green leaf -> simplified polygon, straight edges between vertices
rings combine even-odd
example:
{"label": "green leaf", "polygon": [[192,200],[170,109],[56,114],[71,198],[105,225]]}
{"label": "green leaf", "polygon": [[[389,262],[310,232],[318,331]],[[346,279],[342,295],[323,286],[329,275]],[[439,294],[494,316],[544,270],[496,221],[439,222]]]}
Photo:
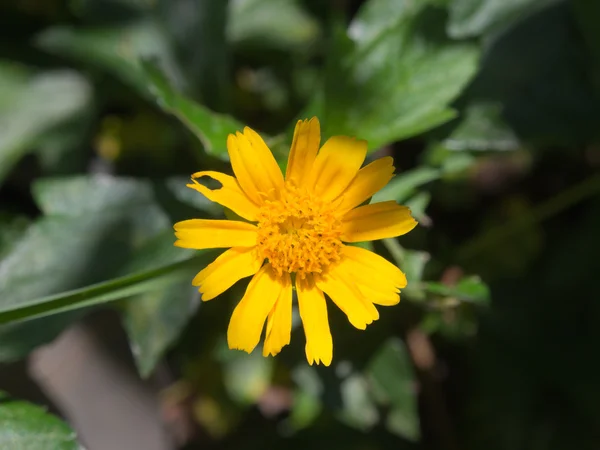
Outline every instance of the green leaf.
{"label": "green leaf", "polygon": [[[100,67],[118,76],[148,98],[154,99],[161,108],[174,115],[181,121],[201,140],[207,153],[227,160],[226,139],[228,134],[243,129],[243,125],[229,116],[216,113],[184,96],[181,91],[187,87],[163,30],[155,21],[144,20],[124,27],[93,29],[52,28],[38,36],[37,43],[41,48],[54,53],[72,57]],[[160,68],[147,60],[153,60]]]}
{"label": "green leaf", "polygon": [[[174,239],[170,220],[158,205],[151,183],[134,179],[99,176],[44,179],[34,184],[33,195],[46,216],[33,224],[0,265],[0,323],[43,317],[130,297],[122,312],[132,349],[141,374],[147,376],[165,351],[176,339],[189,318],[195,313],[199,301],[191,284],[192,277],[214,257],[209,253],[190,258],[194,252],[173,246]],[[60,326],[68,324],[70,316],[60,315],[41,323],[48,332],[30,334],[24,343],[15,341],[33,328],[28,324],[20,324],[0,329],[7,339],[0,351],[5,353],[5,359],[14,359],[33,347],[55,336]]]}
{"label": "green leaf", "polygon": [[[40,207],[47,215],[31,225],[7,255],[0,262],[0,311],[5,312],[1,322],[49,314],[55,308],[63,310],[72,308],[71,304],[86,300],[88,296],[100,295],[93,288],[90,295],[86,290],[51,297],[55,293],[68,291],[122,274],[134,251],[158,233],[170,227],[170,220],[157,206],[150,183],[135,180],[100,176],[41,180],[34,184],[33,193]],[[155,266],[144,268],[150,270],[161,266],[160,261],[155,258],[148,263]],[[114,287],[122,286],[118,279]],[[104,286],[100,293],[107,294]]]}
{"label": "green leaf", "polygon": [[469,169],[474,166],[476,159],[474,156],[469,153],[463,152],[458,152],[450,151],[450,154],[444,160],[441,168],[445,178],[447,178],[455,176],[459,176]]}
{"label": "green leaf", "polygon": [[34,185],[33,194],[39,206],[47,215],[32,225],[4,259],[0,263],[0,310],[13,309],[36,298],[94,283],[118,274],[134,249],[159,232],[170,226],[170,221],[155,203],[151,186],[147,183],[135,180],[99,176],[40,180]]}
{"label": "green leaf", "polygon": [[77,173],[85,170],[89,156],[87,152],[81,151],[88,144],[89,134],[94,125],[96,112],[94,108],[88,108],[41,136],[36,143],[35,153],[40,167],[44,174],[51,176],[63,175]]}
{"label": "green leaf", "polygon": [[431,198],[431,193],[423,191],[405,201],[404,205],[411,209],[411,214],[417,221],[422,222],[426,217],[425,211],[430,202]]}
{"label": "green leaf", "polygon": [[228,16],[228,9],[232,2],[226,1],[166,0],[158,0],[149,4],[157,11],[163,27],[168,31],[171,42],[189,82],[189,87],[186,91],[195,97],[202,99],[202,103],[209,107],[220,111],[227,110],[230,98],[229,94],[231,90],[233,72],[230,67],[231,59],[231,49],[227,42],[226,33],[226,24],[231,20]]}
{"label": "green leaf", "polygon": [[6,63],[0,63],[0,131],[0,182],[4,179],[14,165],[24,153],[30,150],[40,137],[54,127],[77,114],[90,104],[91,91],[87,80],[73,71],[53,71],[41,72],[32,76],[23,71],[16,71]]}
{"label": "green leaf", "polygon": [[295,367],[291,372],[291,376],[297,387],[294,397],[294,402],[288,423],[293,430],[299,430],[307,427],[313,423],[320,413],[323,407],[321,400],[324,388],[323,383],[316,371],[314,367],[303,364]]}
{"label": "green leaf", "polygon": [[122,26],[97,28],[86,28],[56,27],[43,31],[36,39],[36,45],[43,50],[62,56],[66,56],[76,60],[81,61],[114,74],[146,96],[150,95],[146,78],[140,65],[141,58],[152,58],[158,61],[169,76],[173,80],[181,87],[184,83],[182,74],[176,63],[169,41],[168,35],[154,20],[146,19]]}
{"label": "green leaf", "polygon": [[22,301],[17,303],[0,305],[0,324],[48,316],[53,314],[105,303],[155,290],[182,280],[189,280],[197,270],[194,266],[202,265],[203,257],[196,258],[167,265],[95,284],[54,295]]}
{"label": "green leaf", "polygon": [[0,393],[0,438],[0,448],[7,450],[77,450],[82,448],[77,442],[77,437],[74,431],[62,421],[37,406],[24,401],[12,400],[4,393]]}
{"label": "green leaf", "polygon": [[456,178],[460,178],[466,176],[466,171],[474,166],[477,159],[471,152],[450,150],[445,145],[433,140],[426,148],[423,163],[440,169],[440,178],[447,181]]}
{"label": "green leaf", "polygon": [[326,74],[325,87],[322,105],[324,126],[328,134],[342,134],[360,137],[367,140],[372,151],[387,144],[416,135],[450,120],[457,114],[448,106],[460,93],[475,73],[479,54],[477,47],[471,44],[451,42],[439,33],[443,17],[437,10],[426,9],[424,2],[413,2],[394,7],[395,14],[389,14],[389,1],[366,2],[350,27],[351,40],[342,32],[337,32]]}
{"label": "green leaf", "polygon": [[128,335],[131,349],[141,376],[145,378],[149,376],[168,347],[174,343],[189,320],[196,312],[201,302],[196,288],[191,285],[191,277],[159,289],[150,291],[144,294],[128,300],[123,311],[124,325]]}
{"label": "green leaf", "polygon": [[417,441],[420,437],[420,430],[417,403],[416,381],[410,358],[402,341],[397,338],[390,338],[379,350],[367,366],[366,373],[371,384],[374,396],[380,404],[389,407],[389,413],[386,419],[386,426],[388,430],[412,441]]}
{"label": "green leaf", "polygon": [[24,216],[18,216],[4,213],[0,213],[0,259],[10,252],[15,243],[21,238],[30,224],[30,220]]}
{"label": "green leaf", "polygon": [[452,0],[450,3],[449,13],[450,17],[448,25],[448,33],[455,38],[462,38],[471,37],[499,29],[500,27],[509,23],[515,19],[521,18],[545,6],[555,0]]}
{"label": "green leaf", "polygon": [[489,151],[491,150],[502,151],[517,150],[520,146],[520,142],[513,131],[505,122],[502,116],[501,106],[498,104],[480,102],[469,105],[465,113],[465,117],[448,138],[443,143],[449,150]]}
{"label": "green leaf", "polygon": [[403,263],[401,267],[405,273],[409,284],[408,287],[409,292],[413,287],[416,288],[422,279],[425,267],[427,263],[431,258],[430,254],[426,252],[410,250],[404,250]]}
{"label": "green leaf", "polygon": [[366,432],[379,422],[379,412],[370,394],[369,386],[365,378],[360,373],[353,373],[341,381],[339,388],[342,402],[342,406],[339,415],[340,419],[349,424]]}
{"label": "green leaf", "polygon": [[294,395],[293,406],[289,418],[287,422],[293,430],[299,430],[307,427],[312,424],[322,410],[321,402],[316,398],[303,390],[298,390]]}
{"label": "green leaf", "polygon": [[[200,297],[196,288],[191,283],[193,276],[199,271],[214,257],[212,253],[207,253],[204,258],[197,259],[197,264],[190,265],[188,276],[129,299],[122,304],[121,313],[133,355],[140,374],[144,378],[149,376],[164,353],[176,340],[188,321],[196,312],[200,303]],[[126,268],[126,272],[146,270],[158,264],[165,265],[179,262],[188,258],[190,253],[173,246],[173,237],[170,230],[152,241],[135,255]]]}
{"label": "green leaf", "polygon": [[348,30],[348,34],[357,44],[357,46],[366,46],[370,43],[378,39],[385,33],[397,27],[399,21],[408,20],[416,11],[420,10],[421,6],[411,2],[392,0],[369,0],[364,2],[359,11],[351,23]]}
{"label": "green leaf", "polygon": [[[60,314],[51,318],[32,321],[27,323],[17,323],[0,326],[0,362],[12,362],[18,360],[26,355],[41,343],[48,342],[57,337],[64,328],[74,320],[82,315],[81,312],[67,314]],[[30,220],[20,216],[15,217],[0,215],[0,260],[11,251],[14,245],[18,243],[26,231]]]}
{"label": "green leaf", "polygon": [[426,252],[410,250],[404,249],[395,238],[389,238],[382,241],[397,265],[406,275],[408,286],[401,291],[406,294],[412,299],[418,300],[426,298],[423,290],[421,282],[423,277],[425,266],[430,259],[430,255]]}
{"label": "green leaf", "polygon": [[111,251],[125,244],[128,233],[126,225],[120,217],[91,216],[74,218],[56,217],[45,217],[34,223],[6,257],[0,263],[0,310],[15,309],[41,296],[75,288],[108,277],[113,271],[114,265],[119,263],[125,256],[123,251],[115,253]]}
{"label": "green leaf", "polygon": [[228,134],[244,129],[244,125],[229,116],[215,113],[187,98],[170,86],[168,81],[156,66],[149,62],[143,64],[144,75],[150,90],[160,107],[175,116],[186,125],[188,129],[198,137],[203,144],[206,152],[225,160],[228,159],[226,144]]}
{"label": "green leaf", "polygon": [[268,0],[242,0],[229,2],[229,20],[227,28],[228,37],[230,42],[241,47],[273,48],[288,51],[296,51],[305,49],[317,39],[319,34],[318,23],[301,8],[296,0],[279,0],[275,2]]}
{"label": "green leaf", "polygon": [[430,167],[423,166],[409,171],[398,174],[382,189],[372,196],[371,203],[393,200],[402,203],[409,197],[416,193],[417,188],[441,177],[442,173],[439,169]]}
{"label": "green leaf", "polygon": [[46,216],[81,217],[97,214],[105,215],[120,214],[126,216],[132,220],[137,228],[144,230],[149,235],[153,235],[169,226],[170,222],[168,218],[157,204],[151,184],[145,181],[127,177],[116,177],[105,175],[88,176],[59,177],[40,179],[34,183],[32,193],[37,204]]}
{"label": "green leaf", "polygon": [[238,351],[232,352],[223,341],[217,348],[217,357],[221,361],[223,368],[223,381],[228,392],[231,398],[242,405],[247,405],[254,404],[264,393],[270,385],[273,372],[273,358],[266,358],[262,356],[262,351],[258,349],[250,354]]}
{"label": "green leaf", "polygon": [[456,285],[452,286],[437,282],[429,282],[425,283],[425,287],[428,292],[442,296],[455,298],[460,301],[478,304],[488,304],[490,299],[490,292],[488,286],[477,276],[463,277]]}

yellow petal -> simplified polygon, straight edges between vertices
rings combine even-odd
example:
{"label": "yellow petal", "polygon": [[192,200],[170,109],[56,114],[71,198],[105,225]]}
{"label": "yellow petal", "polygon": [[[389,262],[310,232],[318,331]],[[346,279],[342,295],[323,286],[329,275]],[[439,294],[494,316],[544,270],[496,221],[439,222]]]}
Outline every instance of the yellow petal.
{"label": "yellow petal", "polygon": [[385,291],[380,287],[376,287],[373,285],[369,285],[363,284],[357,287],[364,297],[364,298],[376,305],[387,306],[392,306],[397,305],[400,301],[400,294],[396,291]]}
{"label": "yellow petal", "polygon": [[332,338],[329,326],[327,308],[323,292],[316,286],[312,276],[308,275],[305,279],[296,278],[296,285],[298,296],[298,300],[299,310],[306,338],[306,345],[305,350],[307,359],[310,365],[321,362],[327,367],[331,364],[333,352],[333,347]]}
{"label": "yellow petal", "polygon": [[356,273],[365,274],[365,279],[371,279],[374,285],[385,282],[389,282],[397,289],[406,287],[407,282],[405,274],[396,266],[381,256],[375,253],[360,247],[346,245],[342,249],[345,258],[353,263],[353,269]]}
{"label": "yellow petal", "polygon": [[295,129],[287,166],[286,175],[286,180],[291,181],[295,186],[299,186],[303,184],[304,178],[311,170],[319,148],[320,142],[320,125],[317,117],[311,119],[297,122]]}
{"label": "yellow petal", "polygon": [[239,221],[219,220],[192,219],[179,222],[174,225],[175,234],[178,239],[174,245],[179,247],[197,249],[221,248],[234,247],[250,247],[256,245],[257,233],[257,227],[251,224]]}
{"label": "yellow petal", "polygon": [[284,287],[284,283],[276,275],[269,264],[265,264],[251,280],[243,297],[234,310],[231,317],[227,334],[229,348],[242,350],[250,353],[257,345],[260,339],[264,324],[270,311],[272,310]]}
{"label": "yellow petal", "polygon": [[399,303],[399,289],[405,287],[407,283],[405,275],[394,265],[381,256],[362,248],[350,246],[344,246],[342,250],[344,257],[339,263],[340,268],[348,272],[351,276],[352,281],[363,295],[365,299],[373,303],[386,306],[391,306]]}
{"label": "yellow petal", "polygon": [[[242,190],[237,180],[233,177],[219,172],[209,171],[198,172],[192,175],[192,184],[187,184],[188,187],[198,191],[211,201],[218,203],[232,210],[241,217],[251,221],[256,221],[258,207]],[[212,190],[198,182],[197,179],[205,176],[220,182],[222,187]]]}
{"label": "yellow petal", "polygon": [[329,270],[325,276],[315,277],[317,286],[327,294],[333,301],[347,316],[351,324],[355,327],[363,330],[375,320],[379,319],[379,313],[373,304],[365,299],[361,293],[356,287],[350,273],[348,273],[340,264],[333,269]]}
{"label": "yellow petal", "polygon": [[344,136],[334,136],[325,143],[319,152],[316,158],[307,180],[308,187],[312,188],[313,192],[325,200],[332,200],[339,196],[349,185],[351,181],[355,178],[366,156],[367,150],[367,142]]}
{"label": "yellow petal", "polygon": [[192,282],[193,286],[199,286],[199,290],[202,295],[202,300],[206,301],[214,298],[228,289],[234,284],[241,279],[255,274],[261,267],[263,261],[257,257],[254,247],[237,247],[227,250],[222,254],[212,263],[196,275]]}
{"label": "yellow petal", "polygon": [[292,289],[291,278],[288,273],[285,273],[281,280],[283,287],[277,300],[274,307],[268,315],[265,341],[263,349],[263,356],[275,355],[279,353],[284,346],[290,343],[292,324]]}
{"label": "yellow petal", "polygon": [[341,195],[341,203],[338,208],[339,213],[346,212],[359,205],[369,198],[385,186],[392,179],[394,170],[393,159],[388,156],[376,160],[361,169],[345,191]]}
{"label": "yellow petal", "polygon": [[283,186],[284,182],[284,178],[280,168],[275,159],[271,151],[258,133],[249,127],[245,127],[243,135],[247,140],[241,139],[242,146],[247,148],[249,163],[253,165],[255,171],[255,178],[262,187],[261,192],[269,193],[271,190],[276,191],[280,190]]}
{"label": "yellow petal", "polygon": [[362,206],[349,211],[343,218],[342,223],[343,229],[341,239],[347,242],[358,242],[375,240],[394,237],[405,234],[414,228],[417,224],[416,220],[411,216],[410,209],[393,201],[389,201]]}
{"label": "yellow petal", "polygon": [[265,198],[274,196],[283,186],[283,176],[272,154],[262,139],[252,130],[246,127],[243,134],[238,132],[234,135],[230,134],[227,140],[227,146],[233,170],[242,189],[251,200],[258,205],[262,205]]}

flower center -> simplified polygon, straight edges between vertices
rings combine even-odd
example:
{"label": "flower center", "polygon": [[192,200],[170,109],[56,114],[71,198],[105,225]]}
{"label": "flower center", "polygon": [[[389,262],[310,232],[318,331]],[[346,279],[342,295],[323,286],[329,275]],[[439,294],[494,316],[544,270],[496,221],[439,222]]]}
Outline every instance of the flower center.
{"label": "flower center", "polygon": [[330,264],[340,259],[342,244],[340,240],[341,230],[341,222],[335,214],[335,207],[330,203],[324,202],[303,190],[286,183],[286,188],[282,191],[280,199],[275,201],[267,201],[260,211],[258,219],[258,243],[257,248],[260,256],[268,260],[276,272],[281,276],[283,272],[296,273],[302,278],[311,273],[323,273]]}

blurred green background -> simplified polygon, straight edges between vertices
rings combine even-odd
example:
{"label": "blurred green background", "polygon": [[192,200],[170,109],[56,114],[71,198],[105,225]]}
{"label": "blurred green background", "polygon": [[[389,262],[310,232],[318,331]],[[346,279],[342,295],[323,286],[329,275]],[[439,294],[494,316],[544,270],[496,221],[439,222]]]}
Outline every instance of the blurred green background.
{"label": "blurred green background", "polygon": [[[0,392],[0,448],[9,449],[167,450],[172,449],[300,449],[583,450],[600,448],[600,302],[598,286],[600,267],[600,2],[589,0],[13,0],[0,3]],[[243,292],[244,281],[213,302],[203,305],[190,279],[217,255],[213,252],[190,252],[173,247],[172,223],[192,217],[223,218],[223,210],[185,186],[190,174],[203,169],[230,172],[225,143],[227,134],[248,124],[262,134],[283,166],[296,120],[315,115],[321,120],[323,136],[348,134],[369,140],[369,159],[392,154],[398,174],[372,201],[394,200],[410,206],[421,225],[407,236],[375,243],[371,248],[400,266],[410,280],[399,306],[381,309],[381,319],[364,331],[354,330],[338,310],[329,309],[334,345],[334,363],[328,368],[307,366],[301,327],[296,322],[291,343],[276,359],[227,350],[225,333],[231,310]]]}

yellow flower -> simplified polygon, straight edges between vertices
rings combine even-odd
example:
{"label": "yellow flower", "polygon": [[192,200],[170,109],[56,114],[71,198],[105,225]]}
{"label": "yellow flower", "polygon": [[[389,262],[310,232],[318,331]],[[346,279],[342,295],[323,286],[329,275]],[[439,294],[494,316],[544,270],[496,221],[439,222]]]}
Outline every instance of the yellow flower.
{"label": "yellow flower", "polygon": [[[331,137],[320,150],[320,126],[317,118],[296,123],[285,179],[269,149],[260,136],[249,128],[228,137],[227,146],[235,177],[214,171],[195,172],[189,185],[210,199],[232,210],[247,221],[191,219],[175,224],[176,246],[196,249],[229,248],[194,278],[193,285],[198,286],[204,301],[215,298],[242,278],[253,276],[242,299],[233,311],[227,334],[229,347],[250,353],[258,345],[266,320],[266,335],[262,355],[275,355],[290,342],[292,323],[292,291],[295,284],[299,310],[306,338],[306,356],[310,364],[320,362],[327,366],[332,362],[333,347],[324,293],[345,313],[353,326],[361,330],[380,317],[375,305],[391,306],[399,302],[399,289],[407,285],[406,277],[398,268],[379,255],[359,247],[344,244],[399,236],[412,230],[418,224],[411,216],[409,209],[392,201],[359,206],[389,182],[394,172],[392,157],[383,157],[361,168],[367,153],[367,141],[341,136]],[[212,190],[196,181],[203,177],[212,178],[221,184],[220,188]]]}

